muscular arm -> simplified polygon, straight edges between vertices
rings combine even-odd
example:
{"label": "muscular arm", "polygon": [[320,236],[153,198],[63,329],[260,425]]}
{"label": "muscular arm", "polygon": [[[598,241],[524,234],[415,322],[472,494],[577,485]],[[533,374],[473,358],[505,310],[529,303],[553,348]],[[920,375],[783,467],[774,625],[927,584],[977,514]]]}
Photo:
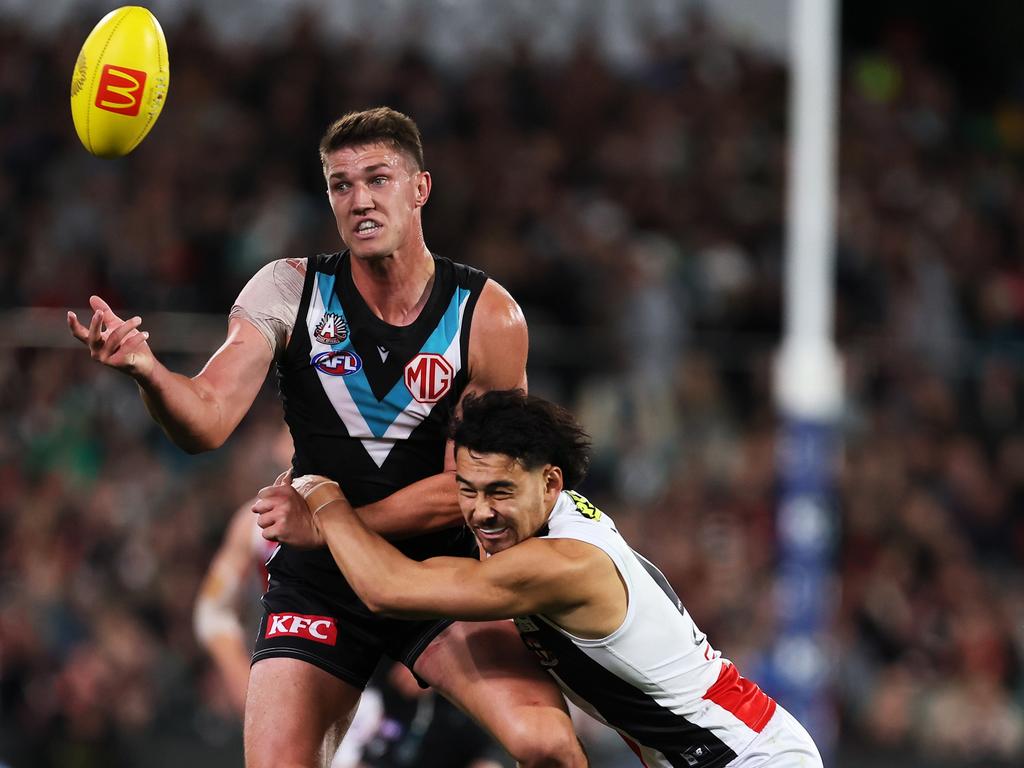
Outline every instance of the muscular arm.
{"label": "muscular arm", "polygon": [[[381,535],[393,540],[397,540],[450,527],[462,520],[457,501],[454,461],[446,458],[445,471],[407,486],[377,502],[357,508],[356,512],[369,528]],[[450,455],[452,451],[450,441],[445,451]]]}
{"label": "muscular arm", "polygon": [[[535,613],[559,613],[574,607],[588,598],[590,590],[588,574],[591,565],[587,558],[568,555],[562,549],[579,544],[574,542],[531,539],[483,561],[466,558],[440,557],[418,562],[406,557],[387,541],[366,527],[334,486],[313,492],[307,501],[312,509],[321,506],[317,518],[319,527],[339,567],[355,591],[371,610],[402,618],[448,617],[465,620],[490,620]],[[325,499],[333,499],[324,507]]]}
{"label": "muscular arm", "polygon": [[120,319],[99,296],[92,296],[90,303],[94,311],[89,326],[84,326],[73,312],[68,312],[68,324],[73,335],[89,347],[92,358],[135,378],[147,408],[175,444],[192,454],[217,448],[227,439],[251,405],[265,377],[274,354],[264,337],[250,322],[240,318],[230,319],[226,340],[198,375],[191,378],[170,371],[155,357],[148,345],[148,334],[138,331],[142,318]]}
{"label": "muscular arm", "polygon": [[[528,351],[528,330],[522,311],[505,289],[489,279],[482,291],[473,315],[469,347],[469,380],[464,393],[500,389],[527,388],[526,365]],[[446,445],[445,465],[442,473],[416,482],[373,504],[358,508],[357,513],[371,529],[389,538],[398,539],[450,526],[461,521],[456,492],[454,455],[450,441]]]}
{"label": "muscular arm", "polygon": [[229,321],[227,338],[200,373],[191,378],[172,372],[154,358],[152,370],[148,374],[135,376],[147,409],[175,444],[192,454],[220,447],[233,431],[250,407],[264,380],[272,360],[272,352],[261,333],[248,321],[240,318],[234,318]]}
{"label": "muscular arm", "polygon": [[404,618],[447,617],[468,620],[485,620],[513,617],[530,613],[542,613],[574,634],[596,638],[606,636],[622,623],[628,603],[625,587],[611,558],[592,545],[572,539],[529,539],[483,561],[466,558],[434,558],[421,562],[411,560],[366,525],[344,497],[336,483],[321,476],[305,476],[292,485],[277,485],[262,489],[252,510],[259,515],[258,523],[269,540],[329,547],[335,561],[357,594],[373,611]]}
{"label": "muscular arm", "polygon": [[306,266],[305,260],[278,260],[264,266],[249,282],[240,294],[229,321],[226,340],[198,375],[191,378],[170,371],[154,355],[148,344],[148,333],[141,331],[141,317],[122,320],[101,297],[91,296],[90,303],[93,313],[87,326],[80,323],[74,312],[68,312],[67,321],[72,334],[88,348],[93,359],[133,377],[139,385],[143,399],[151,415],[178,446],[193,454],[219,447],[236,427],[253,402],[277,350],[283,347],[300,300]]}

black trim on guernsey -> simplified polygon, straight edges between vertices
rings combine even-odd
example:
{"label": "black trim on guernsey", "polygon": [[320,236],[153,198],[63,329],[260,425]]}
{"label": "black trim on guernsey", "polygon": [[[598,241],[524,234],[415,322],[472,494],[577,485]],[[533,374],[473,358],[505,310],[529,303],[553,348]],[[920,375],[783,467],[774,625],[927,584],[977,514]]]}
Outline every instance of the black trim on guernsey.
{"label": "black trim on guernsey", "polygon": [[[630,550],[655,583],[673,603],[680,614],[686,615],[686,612],[681,600],[665,576],[655,564],[634,550]],[[694,625],[694,643],[698,645],[702,644],[707,638]]]}
{"label": "black trim on guernsey", "polygon": [[658,586],[674,604],[680,613],[684,613],[683,604],[665,576],[656,565],[639,553],[632,549],[633,554]]}
{"label": "black trim on guernsey", "polygon": [[737,757],[736,753],[709,730],[690,722],[684,717],[660,705],[654,698],[633,686],[593,660],[570,639],[556,629],[543,616],[533,615],[527,618],[537,627],[536,631],[527,631],[517,622],[523,642],[537,654],[543,665],[570,689],[596,709],[608,723],[624,732],[641,745],[660,751],[672,766],[682,768],[719,768]]}

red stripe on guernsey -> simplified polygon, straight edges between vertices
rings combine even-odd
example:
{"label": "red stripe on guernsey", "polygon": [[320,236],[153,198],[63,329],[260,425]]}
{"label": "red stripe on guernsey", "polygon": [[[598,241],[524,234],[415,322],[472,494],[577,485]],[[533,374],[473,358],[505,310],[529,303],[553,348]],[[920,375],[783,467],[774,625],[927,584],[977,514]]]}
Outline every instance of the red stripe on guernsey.
{"label": "red stripe on guernsey", "polygon": [[635,754],[644,768],[649,768],[643,758],[641,750],[637,743],[625,735],[620,733],[620,736],[627,745]]}
{"label": "red stripe on guernsey", "polygon": [[729,663],[724,663],[716,683],[702,697],[713,702],[732,714],[755,732],[760,733],[775,712],[777,703],[761,690],[757,684],[740,676],[735,666]]}

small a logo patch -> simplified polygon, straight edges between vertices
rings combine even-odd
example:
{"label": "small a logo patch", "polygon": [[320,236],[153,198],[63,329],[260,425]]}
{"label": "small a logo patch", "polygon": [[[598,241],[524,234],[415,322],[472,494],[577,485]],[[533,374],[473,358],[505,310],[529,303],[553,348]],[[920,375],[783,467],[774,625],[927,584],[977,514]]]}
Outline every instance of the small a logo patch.
{"label": "small a logo patch", "polygon": [[331,345],[339,343],[348,338],[349,332],[347,322],[344,317],[336,313],[326,313],[317,325],[314,331],[314,338],[322,344]]}
{"label": "small a logo patch", "polygon": [[362,367],[362,360],[354,351],[336,351],[332,350],[317,354],[311,361],[312,365],[322,372],[332,376],[347,376],[358,372]]}

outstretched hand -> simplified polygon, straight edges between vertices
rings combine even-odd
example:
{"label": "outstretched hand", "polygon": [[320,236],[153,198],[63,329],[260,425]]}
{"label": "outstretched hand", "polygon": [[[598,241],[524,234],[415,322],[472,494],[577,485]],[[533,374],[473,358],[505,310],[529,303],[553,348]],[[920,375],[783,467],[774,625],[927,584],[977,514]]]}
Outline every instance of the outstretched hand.
{"label": "outstretched hand", "polygon": [[304,498],[289,482],[290,471],[279,476],[275,484],[261,489],[251,510],[259,516],[257,522],[265,539],[301,548],[315,548],[325,546],[325,542],[314,522]]}
{"label": "outstretched hand", "polygon": [[95,295],[90,297],[90,303],[93,313],[88,326],[83,325],[73,311],[67,312],[67,322],[72,335],[88,347],[92,358],[104,364],[136,377],[147,377],[153,370],[155,359],[148,345],[149,333],[140,330],[142,319],[138,316],[125,320],[116,315],[103,299]]}

